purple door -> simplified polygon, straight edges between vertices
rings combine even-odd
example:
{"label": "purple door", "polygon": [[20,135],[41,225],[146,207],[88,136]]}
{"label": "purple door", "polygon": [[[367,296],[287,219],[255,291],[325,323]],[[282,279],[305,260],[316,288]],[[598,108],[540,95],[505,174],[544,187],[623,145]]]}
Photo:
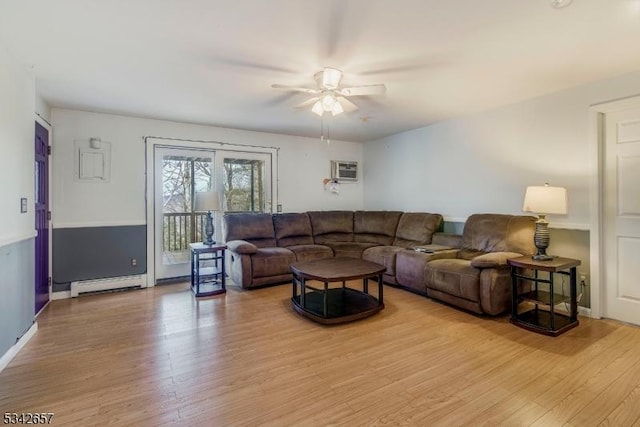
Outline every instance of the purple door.
{"label": "purple door", "polygon": [[35,241],[35,311],[36,315],[49,301],[49,229],[48,176],[48,130],[36,122],[35,127],[35,192],[34,199],[35,205],[35,226],[37,234]]}

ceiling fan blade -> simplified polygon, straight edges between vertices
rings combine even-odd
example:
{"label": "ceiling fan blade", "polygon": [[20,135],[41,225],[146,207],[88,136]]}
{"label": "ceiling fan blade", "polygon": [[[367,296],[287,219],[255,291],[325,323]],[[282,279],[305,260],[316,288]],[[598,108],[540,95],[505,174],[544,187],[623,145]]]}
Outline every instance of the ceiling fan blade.
{"label": "ceiling fan blade", "polygon": [[341,96],[336,98],[337,100],[342,106],[345,112],[351,112],[357,110],[359,107],[355,104],[346,98]]}
{"label": "ceiling fan blade", "polygon": [[375,85],[368,85],[358,86],[343,88],[338,91],[339,94],[345,96],[356,96],[377,95],[381,95],[386,93],[386,86],[383,84],[377,84]]}
{"label": "ceiling fan blade", "polygon": [[319,100],[320,100],[320,97],[313,97],[293,107],[296,109],[302,109],[307,108]]}
{"label": "ceiling fan blade", "polygon": [[291,86],[285,85],[276,84],[272,84],[271,87],[275,89],[288,90],[307,93],[311,94],[315,94],[319,93],[319,90],[317,89],[302,87]]}

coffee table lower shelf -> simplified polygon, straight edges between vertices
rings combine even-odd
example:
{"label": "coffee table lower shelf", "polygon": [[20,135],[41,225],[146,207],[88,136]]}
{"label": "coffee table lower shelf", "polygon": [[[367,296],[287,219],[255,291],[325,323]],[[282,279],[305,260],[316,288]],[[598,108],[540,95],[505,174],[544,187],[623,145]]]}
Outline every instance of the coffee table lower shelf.
{"label": "coffee table lower shelf", "polygon": [[368,317],[380,311],[384,308],[384,304],[380,302],[370,294],[346,287],[327,289],[327,316],[324,316],[324,292],[313,291],[305,294],[304,308],[300,300],[301,296],[297,295],[291,298],[291,303],[294,310],[300,314],[310,319],[322,324],[335,324],[353,321]]}

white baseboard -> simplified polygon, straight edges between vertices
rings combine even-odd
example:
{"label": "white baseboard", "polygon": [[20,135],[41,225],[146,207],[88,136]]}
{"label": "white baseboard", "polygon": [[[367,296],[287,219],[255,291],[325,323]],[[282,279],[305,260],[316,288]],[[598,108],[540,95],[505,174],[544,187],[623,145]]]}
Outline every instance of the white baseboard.
{"label": "white baseboard", "polygon": [[37,322],[34,322],[27,332],[21,337],[19,339],[0,359],[0,373],[4,369],[19,352],[35,334],[38,328]]}
{"label": "white baseboard", "polygon": [[51,296],[51,300],[56,300],[67,299],[71,298],[71,292],[69,291],[58,291],[56,292],[52,292]]}
{"label": "white baseboard", "polygon": [[578,315],[582,315],[582,316],[591,318],[591,309],[586,307],[579,306],[578,309]]}

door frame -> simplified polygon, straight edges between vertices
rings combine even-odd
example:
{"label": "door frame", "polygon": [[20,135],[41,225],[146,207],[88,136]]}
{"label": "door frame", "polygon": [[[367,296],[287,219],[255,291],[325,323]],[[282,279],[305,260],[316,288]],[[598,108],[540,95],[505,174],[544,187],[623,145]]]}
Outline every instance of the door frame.
{"label": "door frame", "polygon": [[[48,211],[52,212],[53,216],[53,210],[52,185],[52,181],[53,177],[52,172],[52,157],[49,155],[48,162],[48,178],[47,176],[49,198],[48,203]],[[48,231],[48,269],[47,273],[49,279],[52,278],[52,233],[53,229],[52,224],[52,220],[48,219],[49,224]],[[48,146],[53,150],[52,140],[53,142],[52,133],[52,125],[39,115],[35,114],[35,121],[46,129],[48,133]],[[36,318],[52,300],[52,283],[50,282],[48,287],[49,295],[49,300],[37,314],[36,312]],[[34,195],[34,204],[35,202],[35,193]]]}
{"label": "door frame", "polygon": [[604,160],[605,137],[604,132],[604,118],[607,113],[640,107],[640,96],[633,96],[592,105],[589,109],[589,124],[590,170],[592,171],[590,179],[590,190],[591,196],[590,211],[591,221],[590,225],[591,303],[590,317],[598,319],[602,318],[604,311],[604,297],[606,290],[605,270],[604,245],[604,240],[602,235],[604,220],[603,210]]}
{"label": "door frame", "polygon": [[155,270],[155,194],[155,161],[154,156],[156,147],[181,149],[212,150],[223,150],[228,152],[251,153],[261,153],[270,155],[271,177],[271,213],[278,203],[279,163],[278,164],[279,148],[273,147],[244,144],[227,143],[218,141],[196,140],[165,137],[145,136],[143,140],[145,147],[145,181],[147,248],[147,287],[155,286],[156,277]]}

